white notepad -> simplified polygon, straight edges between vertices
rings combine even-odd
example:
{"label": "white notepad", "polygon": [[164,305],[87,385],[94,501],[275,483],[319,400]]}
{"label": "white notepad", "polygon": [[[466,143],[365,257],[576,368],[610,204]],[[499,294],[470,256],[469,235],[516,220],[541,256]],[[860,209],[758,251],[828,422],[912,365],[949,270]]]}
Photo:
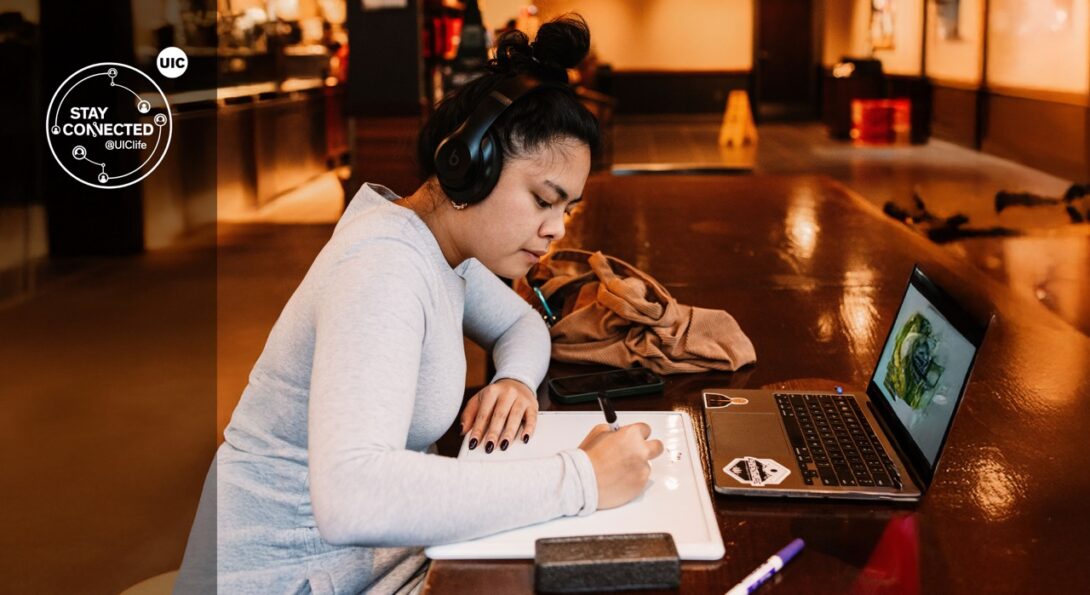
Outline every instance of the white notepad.
{"label": "white notepad", "polygon": [[[686,412],[662,411],[623,411],[616,414],[621,425],[644,421],[651,427],[652,437],[662,440],[666,451],[653,461],[650,483],[644,493],[624,506],[600,511],[585,517],[566,517],[469,541],[427,548],[424,553],[431,559],[530,559],[534,557],[535,539],[547,537],[656,532],[666,532],[673,535],[681,560],[718,560],[725,551],[703,472],[691,418]],[[585,412],[540,412],[537,429],[529,444],[514,442],[507,451],[496,450],[487,456],[481,448],[469,451],[464,441],[458,458],[482,460],[509,460],[547,456],[577,446],[594,425],[605,422],[601,411]]]}

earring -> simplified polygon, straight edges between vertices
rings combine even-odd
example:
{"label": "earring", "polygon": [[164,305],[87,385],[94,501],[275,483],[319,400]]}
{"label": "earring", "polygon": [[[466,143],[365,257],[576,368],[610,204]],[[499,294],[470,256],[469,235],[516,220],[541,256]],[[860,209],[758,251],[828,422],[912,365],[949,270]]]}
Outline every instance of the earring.
{"label": "earring", "polygon": [[463,203],[456,202],[452,200],[450,201],[454,209],[457,210],[461,211],[461,210],[465,209],[468,204],[468,203],[463,202]]}

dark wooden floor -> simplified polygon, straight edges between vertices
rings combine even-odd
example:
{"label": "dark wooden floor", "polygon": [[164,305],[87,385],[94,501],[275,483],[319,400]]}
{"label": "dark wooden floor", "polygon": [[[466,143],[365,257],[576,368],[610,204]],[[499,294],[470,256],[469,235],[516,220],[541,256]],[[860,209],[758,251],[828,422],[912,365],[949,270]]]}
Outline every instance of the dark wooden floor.
{"label": "dark wooden floor", "polygon": [[43,279],[36,294],[0,311],[0,489],[4,495],[0,513],[0,571],[8,593],[116,593],[140,580],[178,567],[203,481],[215,447],[216,301],[216,251],[212,233],[181,246],[136,257],[68,263],[60,262]]}

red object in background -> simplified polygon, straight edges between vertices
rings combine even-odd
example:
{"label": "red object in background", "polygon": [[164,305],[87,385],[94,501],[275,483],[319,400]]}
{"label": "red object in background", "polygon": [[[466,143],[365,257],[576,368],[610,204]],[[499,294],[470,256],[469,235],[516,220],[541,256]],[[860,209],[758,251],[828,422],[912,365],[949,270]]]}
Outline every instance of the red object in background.
{"label": "red object in background", "polygon": [[446,43],[443,56],[446,59],[453,59],[457,49],[454,39],[456,38],[460,39],[462,29],[464,21],[462,18],[450,18],[448,26],[448,30],[449,34],[446,39]]}
{"label": "red object in background", "polygon": [[916,516],[911,514],[893,517],[887,524],[868,561],[849,591],[851,595],[920,595],[919,530]]}
{"label": "red object in background", "polygon": [[456,48],[455,40],[460,34],[463,20],[461,18],[447,15],[439,15],[431,18],[429,26],[425,27],[423,38],[424,54],[424,59],[452,59]]}
{"label": "red object in background", "polygon": [[903,98],[896,99],[853,99],[851,105],[852,119],[851,138],[864,143],[890,143],[909,140],[911,130],[911,100]]}

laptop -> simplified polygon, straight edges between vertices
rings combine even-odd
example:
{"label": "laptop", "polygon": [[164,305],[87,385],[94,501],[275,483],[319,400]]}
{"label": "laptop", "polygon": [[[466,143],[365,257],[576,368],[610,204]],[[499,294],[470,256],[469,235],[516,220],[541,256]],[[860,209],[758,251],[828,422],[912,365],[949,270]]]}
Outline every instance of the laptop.
{"label": "laptop", "polygon": [[865,393],[753,390],[708,388],[703,391],[706,429],[715,491],[726,494],[918,501],[930,485],[987,327],[973,319],[952,297],[928,279],[917,265],[913,272]]}

